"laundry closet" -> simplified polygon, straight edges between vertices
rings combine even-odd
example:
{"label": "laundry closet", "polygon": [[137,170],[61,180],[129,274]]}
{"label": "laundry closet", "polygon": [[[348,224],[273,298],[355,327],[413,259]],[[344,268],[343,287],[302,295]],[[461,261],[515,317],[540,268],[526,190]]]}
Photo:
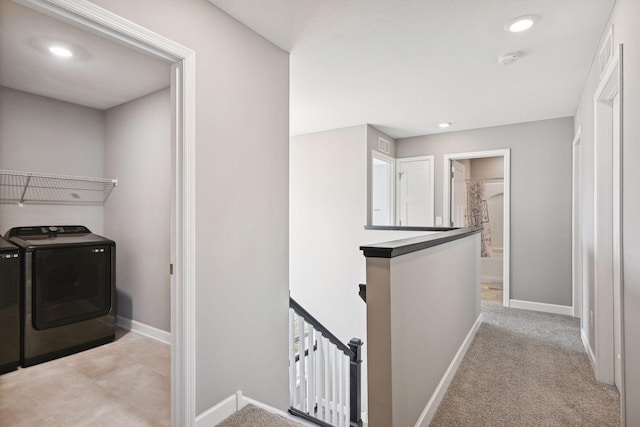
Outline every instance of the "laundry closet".
{"label": "laundry closet", "polygon": [[[105,39],[11,2],[2,2],[0,13],[4,15],[0,73],[0,234],[6,237],[9,230],[19,227],[33,227],[35,231],[52,238],[89,232],[115,241],[114,260],[116,322],[123,327],[140,331],[161,341],[170,342],[171,295],[170,288],[172,174],[170,64]],[[58,57],[51,46],[66,49],[73,55]]]}

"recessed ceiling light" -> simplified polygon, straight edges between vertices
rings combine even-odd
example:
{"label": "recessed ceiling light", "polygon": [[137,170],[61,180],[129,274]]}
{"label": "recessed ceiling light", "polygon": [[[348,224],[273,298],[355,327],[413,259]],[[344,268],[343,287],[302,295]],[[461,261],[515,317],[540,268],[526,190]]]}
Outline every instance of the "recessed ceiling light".
{"label": "recessed ceiling light", "polygon": [[507,23],[505,26],[505,30],[513,33],[517,33],[525,31],[530,29],[537,21],[537,16],[533,15],[526,15],[515,18]]}
{"label": "recessed ceiling light", "polygon": [[59,57],[66,58],[72,57],[73,53],[68,49],[61,46],[52,46],[48,48],[49,52]]}
{"label": "recessed ceiling light", "polygon": [[438,124],[438,127],[443,128],[447,128],[451,126],[453,124],[450,122],[442,122]]}

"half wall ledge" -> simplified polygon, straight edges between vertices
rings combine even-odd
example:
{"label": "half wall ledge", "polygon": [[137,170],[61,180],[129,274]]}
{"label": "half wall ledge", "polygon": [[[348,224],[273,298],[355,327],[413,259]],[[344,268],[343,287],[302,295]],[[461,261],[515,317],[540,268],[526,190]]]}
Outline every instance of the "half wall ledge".
{"label": "half wall ledge", "polygon": [[452,228],[430,227],[418,227],[366,226],[365,229],[384,230],[428,231],[437,231],[437,233],[421,236],[368,245],[360,247],[365,257],[372,258],[392,258],[464,238],[481,232],[481,228]]}

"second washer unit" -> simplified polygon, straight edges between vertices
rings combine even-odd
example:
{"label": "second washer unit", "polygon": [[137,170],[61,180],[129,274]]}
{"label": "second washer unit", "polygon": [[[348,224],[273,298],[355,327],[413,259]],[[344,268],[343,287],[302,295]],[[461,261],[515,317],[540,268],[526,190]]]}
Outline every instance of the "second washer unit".
{"label": "second washer unit", "polygon": [[20,264],[19,249],[0,237],[0,374],[15,370],[19,366],[20,356]]}

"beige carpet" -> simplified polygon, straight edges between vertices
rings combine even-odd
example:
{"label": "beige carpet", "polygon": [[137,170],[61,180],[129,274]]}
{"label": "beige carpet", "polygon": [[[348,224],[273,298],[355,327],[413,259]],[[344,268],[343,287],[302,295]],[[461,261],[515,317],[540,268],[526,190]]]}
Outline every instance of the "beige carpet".
{"label": "beige carpet", "polygon": [[279,415],[268,412],[253,405],[247,405],[242,409],[223,421],[222,423],[218,424],[218,427],[298,427],[302,425],[300,424],[289,420]]}
{"label": "beige carpet", "polygon": [[484,322],[479,329],[431,424],[437,426],[619,426],[619,395],[614,387],[596,382],[580,338],[579,321],[572,317],[505,308],[500,305],[483,303]]}

